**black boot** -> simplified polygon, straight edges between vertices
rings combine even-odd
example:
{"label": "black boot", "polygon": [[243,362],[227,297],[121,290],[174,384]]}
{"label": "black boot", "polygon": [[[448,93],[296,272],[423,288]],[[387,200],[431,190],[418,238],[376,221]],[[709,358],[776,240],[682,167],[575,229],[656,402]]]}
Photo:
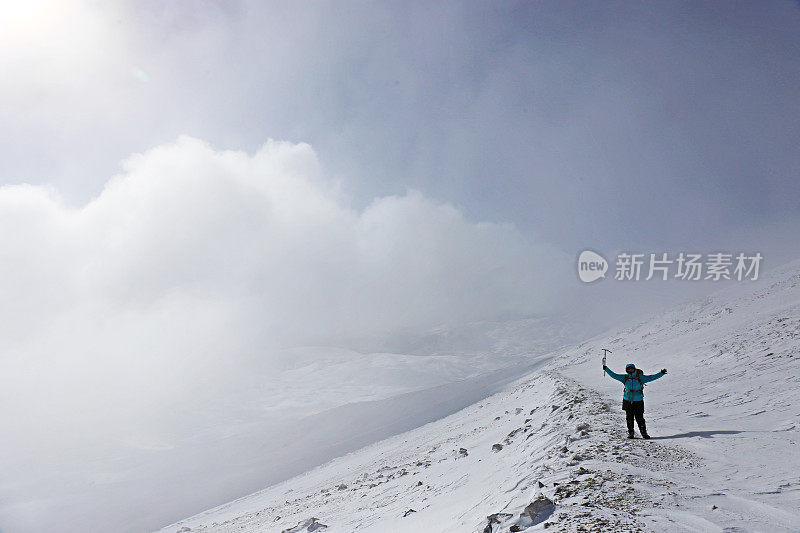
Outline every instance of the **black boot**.
{"label": "black boot", "polygon": [[641,434],[644,439],[649,439],[651,438],[647,432],[646,425],[645,423],[641,423],[640,425],[639,423],[639,429]]}
{"label": "black boot", "polygon": [[633,430],[629,431],[627,439],[634,439],[635,437]]}

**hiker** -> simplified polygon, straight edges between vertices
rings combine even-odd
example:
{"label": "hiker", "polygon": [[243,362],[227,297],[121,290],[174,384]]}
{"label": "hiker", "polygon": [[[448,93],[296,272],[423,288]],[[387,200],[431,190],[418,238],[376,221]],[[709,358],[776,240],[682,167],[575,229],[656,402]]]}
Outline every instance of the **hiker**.
{"label": "hiker", "polygon": [[626,367],[626,374],[619,374],[612,372],[604,363],[603,370],[610,376],[624,384],[624,388],[622,409],[626,412],[626,419],[629,439],[634,438],[634,428],[633,424],[635,416],[641,434],[644,439],[650,439],[646,429],[646,423],[643,415],[644,411],[644,401],[643,392],[644,384],[657,379],[667,374],[667,369],[662,369],[658,374],[648,375],[644,375],[642,370],[636,368],[634,364],[630,363]]}

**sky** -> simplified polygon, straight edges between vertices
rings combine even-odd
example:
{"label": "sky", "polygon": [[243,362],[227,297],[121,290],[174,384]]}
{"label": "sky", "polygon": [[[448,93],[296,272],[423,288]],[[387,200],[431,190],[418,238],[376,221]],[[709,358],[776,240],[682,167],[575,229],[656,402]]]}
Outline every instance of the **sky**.
{"label": "sky", "polygon": [[80,209],[100,194],[130,156],[173,143],[183,134],[205,142],[215,149],[255,153],[268,139],[310,144],[319,163],[321,179],[338,190],[341,207],[361,212],[377,199],[416,191],[431,201],[453,206],[471,223],[512,224],[524,238],[550,245],[572,259],[586,247],[610,255],[622,250],[764,251],[767,267],[789,261],[800,253],[794,242],[800,199],[797,136],[800,125],[800,44],[796,38],[800,17],[797,2],[711,3],[693,6],[667,2],[592,4],[567,2],[487,3],[318,2],[311,6],[287,2],[37,2],[5,4],[0,90],[3,105],[0,151],[4,164],[0,184],[28,184],[51,187],[68,207]]}
{"label": "sky", "polygon": [[[410,187],[460,208],[471,220],[515,223],[525,234],[537,234],[570,252],[587,244],[602,249],[703,246],[737,228],[742,231],[796,219],[798,98],[798,4],[790,2],[681,4],[677,3],[591,4],[564,2],[498,3],[360,3],[336,4],[171,2],[87,3],[54,9],[42,0],[17,10],[32,29],[13,32],[5,40],[3,96],[3,183],[53,184],[71,205],[80,205],[98,194],[126,157],[175,140],[181,133],[205,140],[218,149],[253,151],[269,138],[312,144],[330,178],[340,180],[354,207],[362,208],[376,197],[403,193]],[[43,22],[30,13],[39,5],[51,15]]]}
{"label": "sky", "polygon": [[[134,428],[165,403],[230,388],[254,366],[277,364],[284,347],[347,342],[470,322],[556,315],[605,327],[712,289],[707,283],[579,283],[574,264],[580,251],[591,248],[611,259],[618,251],[762,252],[766,269],[800,257],[800,60],[800,8],[796,2],[346,2],[110,2],[0,1],[0,306],[0,354],[5,368],[2,386],[13,449],[31,458],[62,438],[81,440],[78,429],[121,420]],[[40,431],[39,450],[22,436]]]}

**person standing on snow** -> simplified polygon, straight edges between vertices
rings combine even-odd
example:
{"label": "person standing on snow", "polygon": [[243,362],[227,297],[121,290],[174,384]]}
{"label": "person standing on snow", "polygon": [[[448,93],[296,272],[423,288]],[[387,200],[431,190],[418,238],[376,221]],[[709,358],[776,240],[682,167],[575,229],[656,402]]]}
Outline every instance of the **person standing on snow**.
{"label": "person standing on snow", "polygon": [[603,369],[608,375],[624,384],[624,388],[622,409],[626,412],[626,419],[629,439],[634,438],[634,428],[633,424],[635,416],[642,437],[646,439],[650,439],[646,429],[646,423],[643,415],[644,411],[644,401],[643,392],[644,384],[657,379],[667,374],[667,369],[662,369],[658,374],[648,375],[644,375],[642,370],[636,368],[634,364],[630,363],[626,366],[626,374],[617,374],[610,370],[607,366],[603,365]]}

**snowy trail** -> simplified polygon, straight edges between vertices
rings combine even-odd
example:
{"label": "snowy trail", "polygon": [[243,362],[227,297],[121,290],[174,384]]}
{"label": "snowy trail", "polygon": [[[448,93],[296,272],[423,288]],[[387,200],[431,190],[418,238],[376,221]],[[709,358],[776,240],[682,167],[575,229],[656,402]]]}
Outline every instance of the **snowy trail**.
{"label": "snowy trail", "polygon": [[484,531],[490,515],[497,513],[499,518],[490,531],[508,531],[515,524],[522,528],[527,522],[520,517],[526,506],[542,494],[555,503],[555,510],[544,522],[574,530],[595,527],[629,531],[674,528],[707,532],[710,526],[682,496],[689,487],[672,478],[686,475],[703,464],[700,456],[665,443],[626,440],[611,401],[555,373],[531,377],[505,393],[500,393],[447,418],[342,457],[301,476],[174,525],[165,531],[284,531],[315,518],[331,532],[366,531]]}
{"label": "snowy trail", "polygon": [[800,294],[799,264],[794,262],[754,285],[725,291],[699,302],[690,304],[630,328],[597,338],[565,353],[561,359],[569,374],[582,382],[596,382],[598,389],[611,395],[619,391],[619,383],[590,377],[599,372],[599,347],[608,346],[618,355],[609,365],[619,371],[630,359],[651,373],[666,365],[671,373],[647,386],[646,401],[648,428],[658,441],[680,447],[703,458],[702,468],[672,476],[682,486],[680,505],[723,527],[752,531],[800,531],[800,446]]}
{"label": "snowy trail", "polygon": [[[287,481],[167,527],[163,531],[321,531],[475,532],[494,533],[524,530],[575,531],[747,531],[800,532],[800,407],[800,278],[795,264],[763,281],[684,306],[634,326],[611,332],[559,353],[550,364],[494,394],[447,417],[353,452]],[[650,374],[665,366],[670,374],[646,386],[646,417],[653,440],[625,439],[624,416],[620,408],[621,384],[601,375],[600,347],[612,348],[608,366],[619,371],[630,360]]]}

